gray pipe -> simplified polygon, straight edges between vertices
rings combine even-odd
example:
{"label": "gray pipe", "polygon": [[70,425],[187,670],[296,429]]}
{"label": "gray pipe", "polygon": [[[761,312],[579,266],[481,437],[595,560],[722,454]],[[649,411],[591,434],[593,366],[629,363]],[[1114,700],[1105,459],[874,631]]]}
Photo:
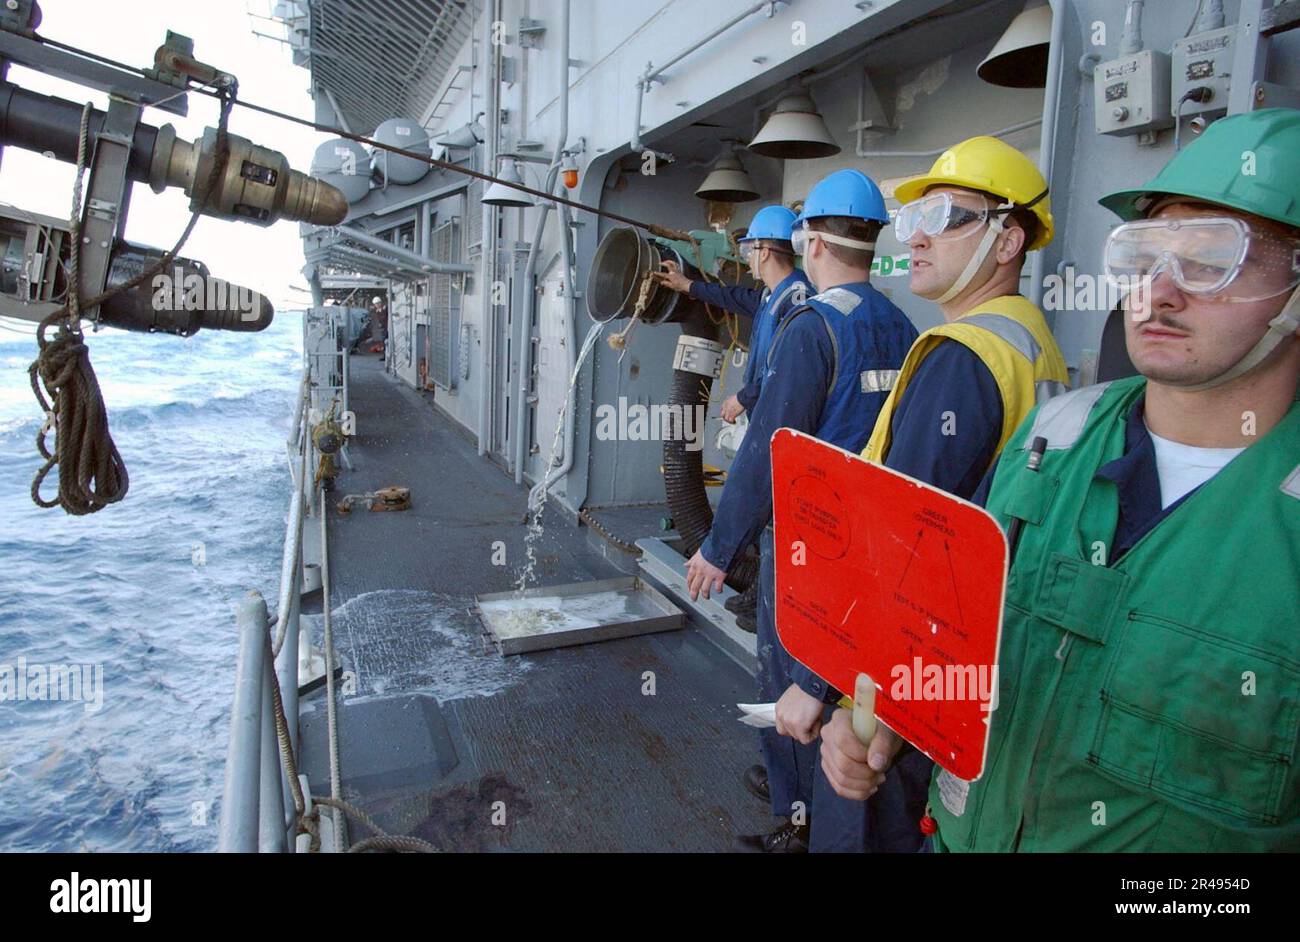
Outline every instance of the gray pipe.
{"label": "gray pipe", "polygon": [[[566,368],[565,377],[573,377],[578,355],[578,332],[576,328],[576,308],[572,282],[573,258],[571,243],[571,214],[568,207],[561,203],[560,212],[562,235],[562,263],[564,267],[565,294],[568,325]],[[573,441],[575,430],[576,382],[568,386],[566,398],[562,439],[565,446],[565,457],[560,467],[556,469],[544,468],[540,479],[530,491],[528,505],[530,509],[537,506],[543,493],[569,473],[573,466],[576,448]]]}
{"label": "gray pipe", "polygon": [[[1053,184],[1053,171],[1057,113],[1059,109],[1062,73],[1064,61],[1063,40],[1066,0],[1051,0],[1052,18],[1040,145],[1039,167],[1050,189]],[[1045,248],[1031,254],[1029,298],[1036,306],[1041,308]],[[1054,318],[1049,321],[1049,326],[1054,326]]]}
{"label": "gray pipe", "polygon": [[[634,126],[630,142],[632,153],[639,153],[645,150],[640,134],[643,98],[654,80],[669,68],[692,53],[710,42],[759,10],[772,6],[771,0],[763,0],[752,5],[656,68],[649,63],[644,74],[638,79]],[[655,152],[659,157],[671,161],[672,155]]]}
{"label": "gray pipe", "polygon": [[[861,131],[859,131],[859,145],[854,151],[859,158],[875,159],[908,158],[925,158],[936,157],[948,150],[951,145],[945,145],[936,149],[917,151],[886,150],[876,151],[862,151],[861,146]],[[1034,126],[1043,123],[1044,117],[1039,117],[1016,123],[986,135],[999,138]],[[861,112],[859,112],[859,123],[863,120]]]}
{"label": "gray pipe", "polygon": [[1141,28],[1144,0],[1129,0],[1119,50],[1120,56],[1128,56],[1133,55],[1143,50],[1143,44]]}
{"label": "gray pipe", "polygon": [[319,265],[312,264],[305,271],[311,293],[313,300],[313,306],[318,307],[324,307],[324,300],[323,290],[320,278]]}
{"label": "gray pipe", "polygon": [[[525,296],[518,341],[519,357],[519,368],[515,417],[515,461],[514,476],[516,484],[522,484],[527,453],[526,433],[529,405],[527,401],[529,380],[532,368],[532,345],[531,340],[532,324],[537,315],[538,294],[533,285],[540,245],[553,204],[544,200],[539,207],[539,213],[522,280]],[[549,193],[554,186],[560,165],[557,161],[549,167],[545,188]]]}
{"label": "gray pipe", "polygon": [[[487,453],[491,434],[496,320],[492,286],[496,272],[496,207],[485,203],[480,206],[482,220],[481,267],[480,289],[482,297],[482,353],[479,380],[479,396],[477,453],[481,456]],[[485,143],[485,157],[488,174],[496,174],[497,139],[499,132],[499,94],[498,51],[493,42],[493,25],[496,20],[496,0],[485,0],[483,8],[482,37],[486,68],[485,89],[487,139]]]}
{"label": "gray pipe", "polygon": [[[283,590],[281,596],[281,621],[279,628],[281,638],[275,667],[280,689],[292,751],[295,756],[299,755],[298,710],[298,662],[300,651],[301,622],[300,618],[304,507],[306,503],[308,455],[311,445],[306,423],[305,407],[308,389],[304,387],[293,444],[299,448],[299,463],[290,506],[290,537],[295,543],[292,567],[286,575],[282,568],[282,587],[287,574],[289,587],[287,602]],[[292,789],[287,775],[282,775],[282,809],[290,813],[284,823],[286,829],[286,847],[291,853],[294,849],[293,820],[294,809]],[[309,376],[304,373],[304,385],[309,388]]]}
{"label": "gray pipe", "polygon": [[337,231],[354,241],[389,255],[416,269],[432,273],[473,273],[473,266],[462,263],[451,263],[435,261],[420,254],[406,249],[352,226],[337,226]]}
{"label": "gray pipe", "polygon": [[[540,245],[553,203],[543,200],[523,276],[524,291],[528,293],[518,344],[520,365],[515,416],[515,484],[522,484],[528,452],[526,431],[529,408],[527,401],[529,380],[532,369],[532,353],[531,332],[538,308],[538,295],[533,285]],[[564,0],[561,7],[560,91],[559,108],[560,124],[556,146],[546,180],[545,190],[549,193],[553,190],[567,145],[569,106],[570,0]],[[566,287],[566,297],[571,305],[570,274],[572,269],[567,264],[563,274]],[[570,232],[562,228],[560,236],[566,251],[569,243]]]}
{"label": "gray pipe", "polygon": [[238,642],[234,700],[232,706],[218,849],[222,852],[256,852],[258,848],[259,826],[259,765],[261,758],[261,738],[263,686],[266,675],[266,638],[268,615],[265,601],[259,593],[251,590],[237,606]]}
{"label": "gray pipe", "polygon": [[[572,244],[572,216],[568,205],[560,204],[559,214],[566,316],[568,321],[566,335],[566,378],[572,378],[578,355],[578,340],[576,302],[573,284],[574,262]],[[562,436],[566,455],[560,469],[543,468],[540,481],[530,491],[528,505],[531,509],[543,493],[570,471],[573,465],[575,448],[574,437],[576,390],[574,381],[567,388]],[[564,48],[562,57],[566,70],[565,80],[562,84],[564,128],[567,135],[568,91],[567,71],[569,32],[569,13],[567,0],[564,9]]]}

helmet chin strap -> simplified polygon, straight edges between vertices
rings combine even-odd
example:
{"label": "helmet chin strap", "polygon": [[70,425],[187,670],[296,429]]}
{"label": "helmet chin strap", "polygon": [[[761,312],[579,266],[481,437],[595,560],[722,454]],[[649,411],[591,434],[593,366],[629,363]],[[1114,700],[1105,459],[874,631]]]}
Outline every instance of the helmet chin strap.
{"label": "helmet chin strap", "polygon": [[1198,391],[1213,388],[1237,378],[1255,367],[1270,355],[1280,344],[1300,330],[1300,286],[1293,291],[1281,312],[1269,322],[1269,328],[1252,349],[1232,367],[1213,379],[1194,385],[1178,387],[1183,390]]}
{"label": "helmet chin strap", "polygon": [[[996,238],[1004,228],[1001,215],[991,215],[988,219],[987,228],[975,252],[956,281],[940,296],[936,299],[936,303],[943,304],[958,296],[969,284],[987,256]],[[1005,203],[996,208],[1002,210],[1012,207],[1015,203]]]}

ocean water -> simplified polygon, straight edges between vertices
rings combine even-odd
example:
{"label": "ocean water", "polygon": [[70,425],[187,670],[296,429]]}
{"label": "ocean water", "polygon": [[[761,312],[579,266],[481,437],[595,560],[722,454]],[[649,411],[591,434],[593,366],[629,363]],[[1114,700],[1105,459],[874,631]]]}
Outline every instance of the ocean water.
{"label": "ocean water", "polygon": [[215,849],[234,674],[236,631],[234,602],[253,587],[275,605],[290,483],[284,446],[301,368],[301,317],[295,312],[279,312],[272,326],[260,334],[201,333],[189,339],[106,330],[86,335],[109,412],[111,429],[131,478],[126,500],[84,518],[36,507],[28,496],[32,474],[41,464],[33,439],[42,421],[26,373],[35,351],[35,338],[14,333],[14,321],[0,321],[0,693],[4,668],[26,663],[28,684],[40,668],[87,665],[86,680],[103,677],[100,703],[86,686],[77,701],[0,700],[0,851],[202,851]]}

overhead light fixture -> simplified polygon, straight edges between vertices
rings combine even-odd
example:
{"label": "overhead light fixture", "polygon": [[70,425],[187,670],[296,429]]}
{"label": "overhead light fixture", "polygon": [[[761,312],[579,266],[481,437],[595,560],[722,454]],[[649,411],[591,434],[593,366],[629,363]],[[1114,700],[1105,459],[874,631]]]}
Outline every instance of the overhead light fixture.
{"label": "overhead light fixture", "polygon": [[489,185],[480,202],[490,205],[504,207],[530,207],[535,205],[535,200],[527,193],[506,184],[523,184],[518,162],[512,158],[503,158],[501,168],[497,175],[498,181]]}
{"label": "overhead light fixture", "polygon": [[761,130],[749,145],[749,150],[764,156],[786,159],[806,159],[828,157],[839,153],[841,148],[835,141],[808,93],[802,92],[781,99]]}
{"label": "overhead light fixture", "polygon": [[486,140],[486,131],[478,120],[442,135],[435,139],[434,143],[448,149],[471,149]]}
{"label": "overhead light fixture", "polygon": [[711,201],[737,203],[757,200],[760,194],[738,158],[729,153],[717,158],[710,172],[695,193],[698,198]]}
{"label": "overhead light fixture", "polygon": [[1052,19],[1052,11],[1045,0],[1030,0],[1011,23],[990,52],[977,68],[978,77],[992,85],[1011,88],[1045,88]]}

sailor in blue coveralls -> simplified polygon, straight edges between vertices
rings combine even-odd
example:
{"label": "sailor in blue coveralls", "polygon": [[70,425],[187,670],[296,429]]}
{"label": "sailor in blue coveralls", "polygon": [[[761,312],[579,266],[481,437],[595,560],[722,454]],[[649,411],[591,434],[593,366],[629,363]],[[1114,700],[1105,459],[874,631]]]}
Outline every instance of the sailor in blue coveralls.
{"label": "sailor in blue coveralls", "polygon": [[750,427],[731,466],[709,537],[687,564],[687,582],[693,598],[721,589],[727,572],[754,538],[762,535],[757,645],[760,697],[777,701],[777,728],[759,734],[767,773],[765,793],[782,823],[769,834],[741,837],[741,845],[769,852],[805,852],[817,739],[822,719],[821,698],[809,688],[821,682],[789,657],[775,632],[770,437],[780,427],[791,427],[856,453],[863,447],[908,350],[918,333],[903,313],[867,282],[877,234],[888,219],[880,188],[861,171],[845,169],[829,175],[812,189],[792,232],[792,244],[819,293],[789,313],[778,328],[761,370],[759,395],[750,413]]}
{"label": "sailor in blue coveralls", "polygon": [[761,208],[753,218],[743,238],[737,240],[738,248],[753,277],[765,286],[761,289],[691,280],[681,274],[675,262],[663,262],[666,271],[653,275],[659,283],[703,302],[753,319],[742,389],[722,403],[721,418],[733,424],[742,412],[751,412],[758,398],[764,363],[774,335],[787,314],[814,292],[806,274],[794,265],[795,257],[790,241],[796,213],[780,204]]}

